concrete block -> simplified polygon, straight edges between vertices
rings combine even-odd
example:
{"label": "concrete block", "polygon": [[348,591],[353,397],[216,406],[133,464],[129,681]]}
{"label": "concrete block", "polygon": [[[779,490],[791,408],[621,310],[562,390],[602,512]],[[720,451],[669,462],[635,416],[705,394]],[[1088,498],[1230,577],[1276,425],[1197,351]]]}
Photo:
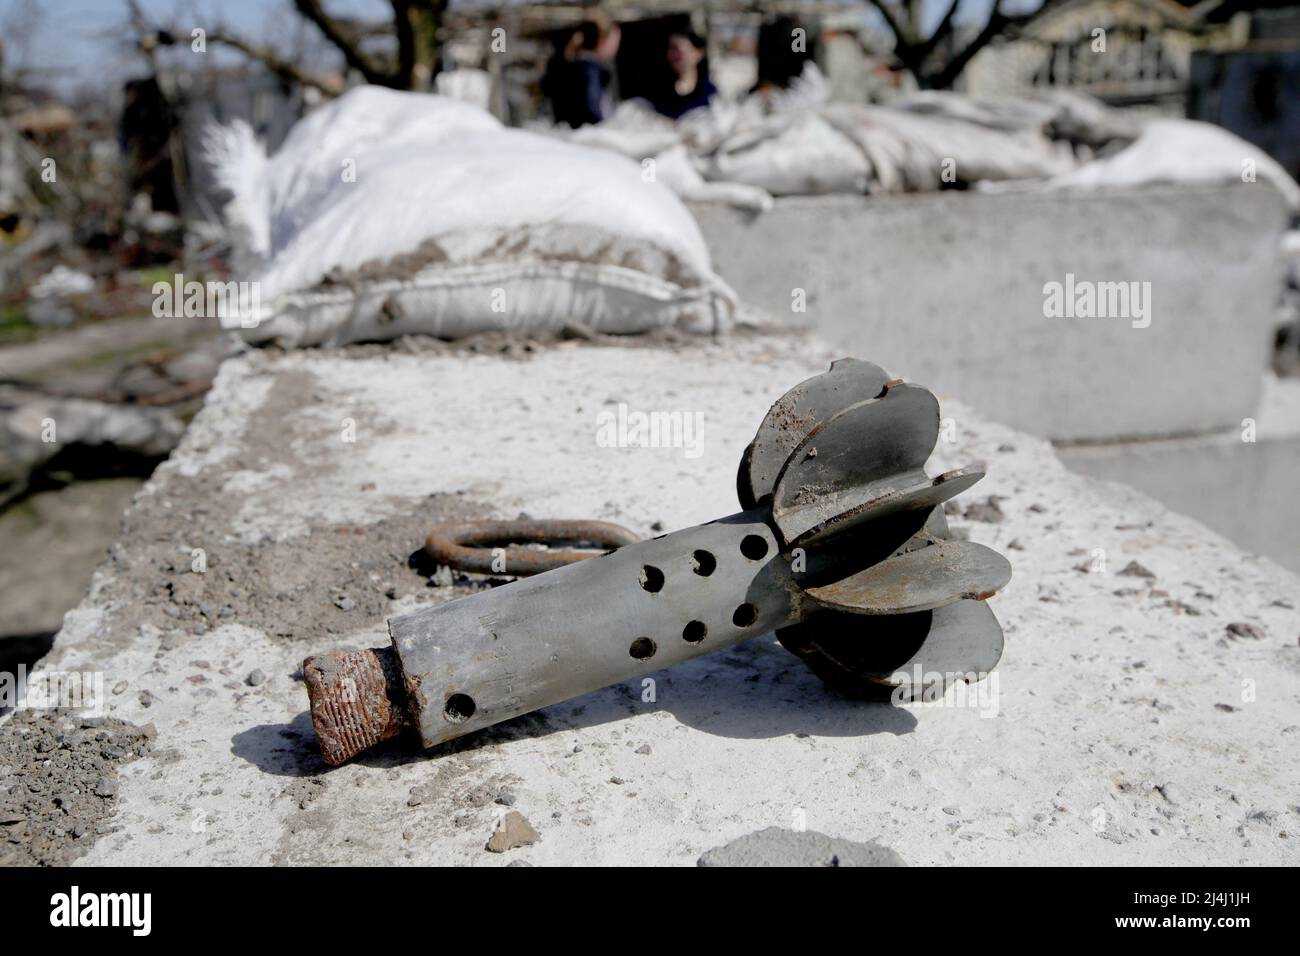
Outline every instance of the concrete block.
{"label": "concrete block", "polygon": [[[945,193],[896,197],[782,197],[770,212],[757,216],[716,204],[692,204],[718,270],[765,319],[812,328],[826,340],[943,392],[960,397],[996,420],[1053,439],[1099,440],[1202,432],[1234,426],[1257,407],[1260,374],[1269,353],[1282,270],[1277,244],[1288,217],[1275,188],[1263,182],[1204,186],[1169,186],[1087,193]],[[1069,274],[1077,281],[1150,283],[1150,326],[1135,329],[1131,318],[1049,318],[1044,316],[1045,284],[1066,281]],[[791,311],[796,289],[806,295],[806,312]]]}
{"label": "concrete block", "polygon": [[1300,380],[1279,381],[1267,375],[1262,409],[1230,430],[1172,439],[1062,446],[1056,451],[1066,465],[1083,474],[1129,484],[1231,539],[1244,550],[1264,555],[1300,573],[1300,492],[1296,482],[1300,471]]}
{"label": "concrete block", "polygon": [[[47,800],[23,803],[24,827],[44,836],[0,843],[2,862],[79,857],[82,863],[293,864],[694,864],[706,851],[771,826],[888,847],[909,863],[1295,864],[1300,670],[1300,579],[1136,492],[1070,473],[1043,441],[995,424],[955,401],[943,406],[953,425],[930,465],[936,471],[982,460],[990,473],[950,520],[957,530],[1010,556],[1016,577],[993,601],[1008,644],[999,669],[962,699],[898,707],[852,702],[832,694],[770,635],[653,676],[653,695],[639,682],[611,687],[423,754],[401,739],[332,771],[319,760],[298,665],[314,651],[382,645],[388,616],[468,594],[474,585],[434,586],[406,564],[434,521],[487,515],[608,518],[648,535],[734,512],[736,461],[770,403],[798,380],[823,370],[835,352],[805,336],[743,336],[674,348],[565,343],[526,355],[404,354],[372,348],[247,356],[228,361],[179,448],[138,495],[84,602],[69,615],[41,672],[101,674],[109,719],[155,730],[142,757],[126,751],[94,770],[111,784],[81,830]],[[633,410],[701,413],[704,440],[694,449],[600,443],[598,415],[624,404]],[[13,793],[50,761],[23,744],[35,723],[93,747],[96,728],[45,710],[0,721],[0,793]],[[498,854],[485,848],[509,812],[520,813],[539,839]]]}

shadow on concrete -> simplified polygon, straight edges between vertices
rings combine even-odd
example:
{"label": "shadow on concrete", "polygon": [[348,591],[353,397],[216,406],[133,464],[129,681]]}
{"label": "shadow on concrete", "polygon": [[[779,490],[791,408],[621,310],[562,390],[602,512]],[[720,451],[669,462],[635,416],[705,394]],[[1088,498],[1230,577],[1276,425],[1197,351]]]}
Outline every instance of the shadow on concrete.
{"label": "shadow on concrete", "polygon": [[[57,631],[47,631],[28,634],[18,634],[0,635],[0,675],[8,675],[3,682],[12,686],[17,686],[20,665],[29,674],[38,662],[51,650]],[[8,701],[0,698],[0,717],[12,712],[13,707],[7,705]]]}
{"label": "shadow on concrete", "polygon": [[[622,721],[634,715],[666,711],[680,723],[708,734],[737,739],[769,739],[792,735],[820,737],[865,737],[883,733],[898,735],[913,732],[918,721],[911,711],[891,705],[850,700],[829,690],[801,662],[769,636],[646,675],[653,683],[653,700],[643,700],[652,688],[638,680],[616,685],[484,729],[424,752],[412,730],[355,758],[354,764],[383,769],[427,758],[474,751],[515,740],[536,739]],[[232,752],[268,773],[285,776],[315,776],[331,769],[321,759],[309,712],[303,711],[289,725],[259,725],[232,737]]]}
{"label": "shadow on concrete", "polygon": [[264,772],[279,776],[310,777],[319,775],[329,769],[320,756],[317,741],[308,712],[302,712],[290,724],[265,724],[255,726],[236,734],[231,738],[233,754],[256,766]]}
{"label": "shadow on concrete", "polygon": [[490,745],[526,738],[537,738],[615,722],[649,712],[668,712],[680,723],[705,733],[736,739],[769,739],[792,735],[831,737],[865,737],[881,733],[899,735],[912,732],[918,724],[912,711],[892,705],[851,700],[829,690],[801,662],[768,636],[680,664],[672,669],[652,673],[654,700],[642,700],[650,688],[638,680],[615,685],[479,731],[429,751],[430,755],[477,750]]}

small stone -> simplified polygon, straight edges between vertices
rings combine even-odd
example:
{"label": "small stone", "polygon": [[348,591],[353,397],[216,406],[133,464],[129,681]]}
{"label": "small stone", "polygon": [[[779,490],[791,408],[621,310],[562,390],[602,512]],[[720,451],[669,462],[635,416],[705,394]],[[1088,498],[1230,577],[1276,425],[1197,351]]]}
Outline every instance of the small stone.
{"label": "small stone", "polygon": [[609,779],[609,783],[616,785],[623,785],[626,781],[622,778],[617,776],[613,776]]}
{"label": "small stone", "polygon": [[101,797],[107,798],[116,797],[118,790],[117,782],[110,777],[106,775],[101,776],[95,787],[95,795]]}
{"label": "small stone", "polygon": [[651,746],[647,744],[644,744],[635,749],[634,753],[644,755],[649,755],[652,751]]}
{"label": "small stone", "polygon": [[507,792],[503,792],[496,797],[494,802],[497,804],[509,807],[510,806],[514,806],[518,799],[512,794]]}
{"label": "small stone", "polygon": [[345,594],[341,594],[335,597],[334,602],[335,606],[344,611],[350,611],[355,608],[355,601]]}
{"label": "small stone", "polygon": [[128,683],[125,679],[116,683],[113,687],[111,693],[116,696],[120,696],[128,687]]}
{"label": "small stone", "polygon": [[488,841],[485,848],[490,852],[501,853],[523,846],[532,845],[540,839],[539,835],[524,816],[516,811],[509,811],[501,821],[497,829]]}
{"label": "small stone", "polygon": [[430,585],[436,587],[452,587],[455,582],[453,573],[450,567],[446,566],[440,566],[437,570],[430,578]]}
{"label": "small stone", "polygon": [[960,810],[958,806],[949,805],[942,807],[942,812],[948,815],[955,816],[960,815]]}
{"label": "small stone", "polygon": [[988,523],[1002,523],[1005,519],[1005,515],[999,506],[1000,496],[990,495],[985,501],[973,503],[966,507],[963,516],[966,520]]}
{"label": "small stone", "polygon": [[812,831],[796,831],[772,827],[740,837],[728,844],[705,852],[696,863],[700,866],[756,867],[769,866],[860,867],[901,866],[907,865],[894,850],[876,843],[851,841],[832,837]]}
{"label": "small stone", "polygon": [[260,669],[254,669],[245,677],[245,683],[251,687],[256,687],[266,682],[267,678],[264,672]]}
{"label": "small stone", "polygon": [[1156,578],[1156,574],[1151,571],[1136,561],[1130,561],[1125,567],[1118,572],[1119,575],[1152,579]]}
{"label": "small stone", "polygon": [[1260,640],[1264,639],[1266,635],[1262,629],[1256,625],[1248,622],[1232,622],[1227,625],[1225,629],[1228,634],[1234,638],[1249,638],[1255,640]]}

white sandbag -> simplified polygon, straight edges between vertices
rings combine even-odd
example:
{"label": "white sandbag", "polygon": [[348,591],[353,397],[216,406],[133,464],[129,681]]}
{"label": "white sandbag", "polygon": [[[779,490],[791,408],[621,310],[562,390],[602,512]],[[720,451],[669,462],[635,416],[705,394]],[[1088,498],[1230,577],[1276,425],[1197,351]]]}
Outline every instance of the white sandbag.
{"label": "white sandbag", "polygon": [[641,163],[643,177],[652,176],[684,200],[722,203],[750,211],[765,211],[772,206],[772,195],[757,187],[736,182],[708,182],[701,173],[692,151],[698,151],[700,143],[721,138],[718,131],[730,123],[734,112],[721,105],[717,108],[695,110],[677,122],[655,112],[645,101],[637,99],[621,103],[611,117],[600,123],[584,126],[574,130],[558,126],[545,130],[551,135],[587,146],[610,150]]}
{"label": "white sandbag", "polygon": [[827,120],[814,113],[780,113],[746,125],[731,134],[709,159],[705,176],[710,180],[745,184],[779,196],[830,193],[864,193],[873,177],[872,164],[862,150]]}
{"label": "white sandbag", "polygon": [[574,129],[558,125],[548,130],[554,135],[585,146],[607,149],[634,160],[642,161],[681,144],[681,137],[673,121],[653,111],[643,100],[630,100],[619,104],[610,117],[597,124],[590,124]]}
{"label": "white sandbag", "polygon": [[1244,176],[1253,175],[1257,181],[1272,182],[1292,209],[1300,209],[1300,187],[1276,161],[1250,143],[1212,124],[1189,120],[1163,119],[1150,122],[1133,143],[1110,157],[1089,163],[1070,173],[1056,177],[1042,185],[1047,189],[1085,189],[1136,186],[1157,183],[1189,183],[1238,182],[1247,185]]}
{"label": "white sandbag", "polygon": [[653,157],[653,170],[656,177],[683,200],[698,202],[716,202],[753,212],[765,212],[771,209],[774,199],[767,191],[758,187],[736,182],[714,182],[706,180],[696,167],[695,162],[684,145],[679,144]]}
{"label": "white sandbag", "polygon": [[747,112],[710,158],[705,177],[760,187],[776,195],[854,192],[880,194],[942,189],[944,171],[953,173],[948,182],[974,183],[986,180],[1042,179],[1072,170],[1077,164],[1069,145],[1050,140],[1043,129],[1060,110],[1044,106],[1012,112],[950,94],[913,99],[910,108],[831,103],[813,109],[779,109],[761,118]]}
{"label": "white sandbag", "polygon": [[[1045,178],[1070,171],[1077,165],[1071,150],[1065,143],[1054,143],[1033,127],[1001,128],[971,119],[890,107],[845,105],[827,109],[826,116],[833,117],[837,127],[870,153],[874,140],[883,137],[906,144],[906,166],[898,168],[896,178],[906,183],[906,191],[940,189],[942,171],[950,168],[953,182],[974,183],[987,180],[1011,180]],[[877,161],[876,179],[883,184],[887,179]]]}
{"label": "white sandbag", "polygon": [[464,130],[500,130],[501,123],[485,111],[451,98],[406,93],[369,85],[358,87],[311,112],[294,126],[271,160],[249,126],[238,120],[228,126],[211,126],[205,131],[207,157],[214,170],[218,184],[233,195],[224,212],[244,263],[264,262],[288,241],[308,218],[317,214],[321,204],[342,193],[335,189],[346,177],[357,176],[381,162],[385,152],[411,143],[432,147]]}
{"label": "white sandbag", "polygon": [[[603,332],[628,333],[669,325],[710,333],[728,327],[735,309],[735,294],[712,272],[706,245],[690,213],[664,185],[645,181],[637,164],[621,157],[519,130],[504,129],[486,113],[440,97],[360,88],[303,121],[270,160],[246,148],[220,153],[222,181],[245,189],[231,201],[245,220],[264,214],[265,262],[246,277],[256,281],[260,299],[256,327],[243,329],[248,339],[300,345],[386,339],[415,332],[451,337],[492,330],[543,332],[577,321]],[[229,328],[247,324],[233,313],[222,320]],[[351,159],[355,182],[339,174]]]}

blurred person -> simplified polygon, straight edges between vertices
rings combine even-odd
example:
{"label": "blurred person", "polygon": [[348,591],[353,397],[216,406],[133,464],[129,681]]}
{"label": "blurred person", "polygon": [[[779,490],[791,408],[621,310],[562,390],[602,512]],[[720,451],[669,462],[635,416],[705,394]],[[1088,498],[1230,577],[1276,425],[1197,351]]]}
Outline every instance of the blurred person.
{"label": "blurred person", "polygon": [[618,51],[621,35],[620,27],[604,14],[596,13],[574,29],[565,42],[548,63],[542,82],[542,91],[551,102],[554,119],[573,128],[601,122],[606,114],[606,91],[612,79],[611,64]]}
{"label": "blurred person", "polygon": [[796,18],[783,15],[764,22],[759,31],[757,47],[757,81],[750,90],[747,105],[764,116],[781,109],[810,108],[826,101],[829,96],[828,83],[816,64],[814,42]]}
{"label": "blurred person", "polygon": [[807,33],[795,17],[781,15],[767,21],[760,26],[757,44],[757,80],[750,93],[767,94],[787,90],[803,72],[807,63],[812,63],[814,55]]}
{"label": "blurred person", "polygon": [[674,31],[668,38],[666,58],[671,71],[670,82],[652,102],[656,112],[675,120],[696,109],[707,107],[718,91],[709,78],[705,40],[696,33],[688,31]]}

